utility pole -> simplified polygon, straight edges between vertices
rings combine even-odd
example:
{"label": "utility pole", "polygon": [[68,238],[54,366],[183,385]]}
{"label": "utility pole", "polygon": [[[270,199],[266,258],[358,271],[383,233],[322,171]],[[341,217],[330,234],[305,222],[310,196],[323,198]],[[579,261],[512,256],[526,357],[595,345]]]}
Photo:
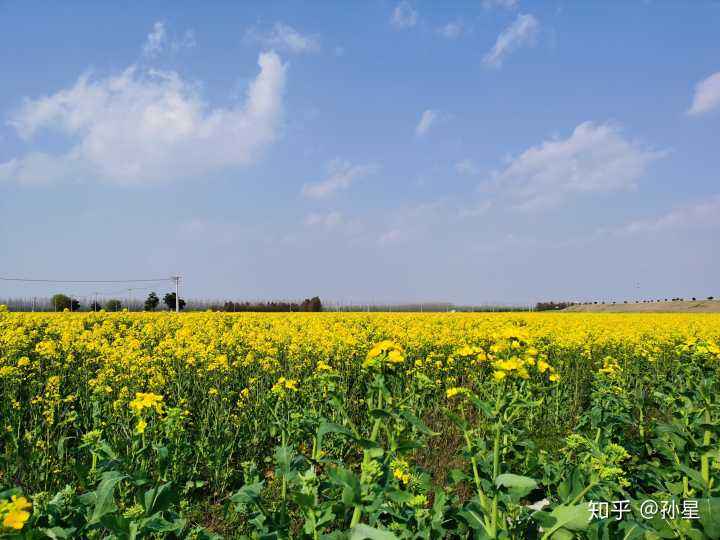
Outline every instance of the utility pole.
{"label": "utility pole", "polygon": [[176,296],[175,309],[176,313],[179,313],[179,287],[180,277],[179,275],[177,276],[172,276],[175,281],[175,288]]}
{"label": "utility pole", "polygon": [[128,311],[132,311],[131,304],[132,306],[132,288],[129,288],[128,291]]}
{"label": "utility pole", "polygon": [[94,292],[94,296],[93,311],[97,312],[98,302],[98,292]]}

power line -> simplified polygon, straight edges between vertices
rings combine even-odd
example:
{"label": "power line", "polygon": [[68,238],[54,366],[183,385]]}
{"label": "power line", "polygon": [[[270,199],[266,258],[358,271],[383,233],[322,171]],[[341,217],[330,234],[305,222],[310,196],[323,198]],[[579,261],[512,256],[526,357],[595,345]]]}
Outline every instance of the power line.
{"label": "power line", "polygon": [[78,283],[82,284],[103,283],[142,283],[157,282],[174,281],[175,277],[149,279],[110,280],[69,280],[47,279],[14,278],[5,277],[0,277],[0,281],[31,282],[54,283]]}

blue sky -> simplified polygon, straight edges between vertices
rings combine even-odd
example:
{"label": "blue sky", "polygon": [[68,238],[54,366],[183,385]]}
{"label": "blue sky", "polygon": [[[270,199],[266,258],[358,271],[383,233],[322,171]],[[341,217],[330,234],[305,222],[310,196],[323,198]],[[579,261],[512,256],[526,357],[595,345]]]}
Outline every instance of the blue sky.
{"label": "blue sky", "polygon": [[[181,274],[189,297],[294,298],[315,295],[339,301],[451,301],[464,303],[716,295],[720,265],[720,2],[582,2],[503,0],[448,2],[371,0],[366,2],[68,3],[0,2],[0,213],[0,275],[60,279],[129,279]],[[0,296],[44,294],[59,287],[4,283]],[[61,289],[83,295],[85,285]]]}

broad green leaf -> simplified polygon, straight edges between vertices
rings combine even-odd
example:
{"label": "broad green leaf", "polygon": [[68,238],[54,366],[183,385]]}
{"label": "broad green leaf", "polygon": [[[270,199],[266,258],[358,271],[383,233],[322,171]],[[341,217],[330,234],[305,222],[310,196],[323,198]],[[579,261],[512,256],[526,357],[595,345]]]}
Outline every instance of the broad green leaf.
{"label": "broad green leaf", "polygon": [[260,481],[252,484],[247,484],[234,494],[230,496],[230,501],[237,504],[251,504],[256,503],[259,499],[264,485],[264,481]]}
{"label": "broad green leaf", "polygon": [[95,492],[95,505],[92,514],[88,523],[93,524],[98,523],[102,517],[111,512],[115,511],[117,507],[114,500],[114,492],[118,483],[126,477],[122,473],[115,471],[111,471],[103,473],[101,482]]}
{"label": "broad green leaf", "polygon": [[514,499],[518,500],[526,495],[538,487],[537,481],[529,477],[507,473],[509,474],[500,474],[495,480],[496,487],[505,487]]}
{"label": "broad green leaf", "polygon": [[391,532],[374,528],[364,524],[357,524],[351,531],[350,540],[398,540],[398,538]]}

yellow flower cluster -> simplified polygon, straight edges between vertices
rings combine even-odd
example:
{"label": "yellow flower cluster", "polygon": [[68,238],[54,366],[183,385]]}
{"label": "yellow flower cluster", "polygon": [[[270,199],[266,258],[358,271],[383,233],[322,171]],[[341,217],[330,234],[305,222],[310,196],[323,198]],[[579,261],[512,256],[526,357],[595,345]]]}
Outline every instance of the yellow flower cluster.
{"label": "yellow flower cluster", "polygon": [[395,478],[404,484],[409,484],[412,478],[410,471],[410,467],[407,461],[401,458],[396,458],[390,463],[390,468],[393,473],[394,478]]}
{"label": "yellow flower cluster", "polygon": [[136,415],[140,415],[145,409],[151,409],[158,413],[163,413],[163,396],[152,393],[147,393],[137,392],[135,398],[129,403],[129,407]]}
{"label": "yellow flower cluster", "polygon": [[293,392],[298,391],[298,381],[291,379],[287,379],[284,377],[280,377],[270,390],[277,395],[283,397],[287,395],[288,391]]}
{"label": "yellow flower cluster", "polygon": [[13,495],[10,500],[0,500],[0,519],[2,523],[2,528],[18,531],[22,529],[30,517],[30,512],[27,511],[32,507],[25,497]]}
{"label": "yellow flower cluster", "polygon": [[392,365],[395,364],[402,364],[405,359],[405,354],[403,349],[397,344],[390,340],[384,340],[373,346],[366,356],[363,366],[365,368],[374,368],[379,367],[384,363]]}

